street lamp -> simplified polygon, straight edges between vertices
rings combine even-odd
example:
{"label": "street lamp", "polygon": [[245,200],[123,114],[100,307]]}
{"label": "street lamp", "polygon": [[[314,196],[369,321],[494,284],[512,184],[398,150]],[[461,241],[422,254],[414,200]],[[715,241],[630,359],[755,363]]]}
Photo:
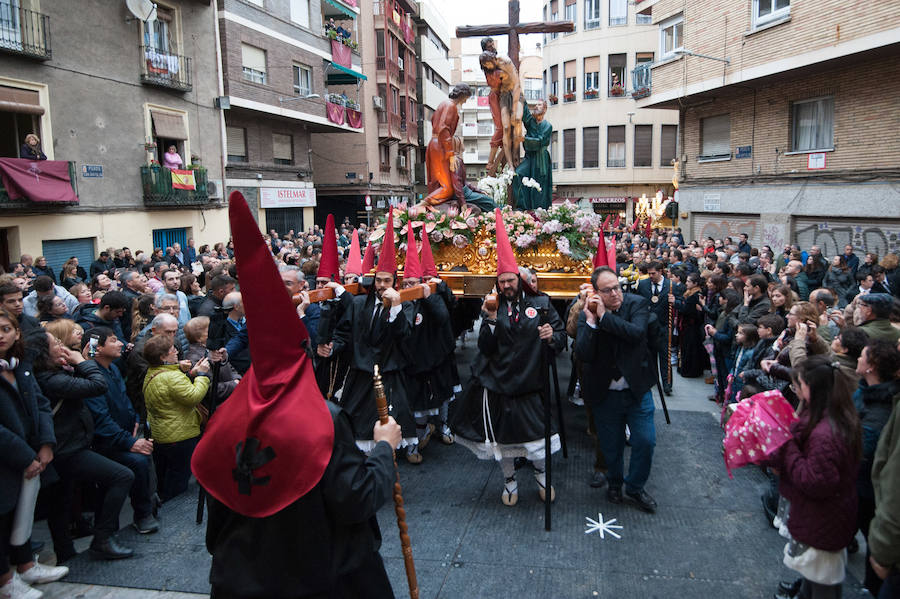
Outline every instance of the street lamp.
{"label": "street lamp", "polygon": [[730,65],[730,58],[722,58],[708,55],[700,54],[688,50],[680,49],[674,51],[673,54],[680,56],[691,56],[709,59],[723,62]]}
{"label": "street lamp", "polygon": [[311,94],[295,96],[279,97],[278,99],[279,103],[283,103],[289,101],[293,101],[301,99],[317,99],[321,97],[318,93],[311,93]]}

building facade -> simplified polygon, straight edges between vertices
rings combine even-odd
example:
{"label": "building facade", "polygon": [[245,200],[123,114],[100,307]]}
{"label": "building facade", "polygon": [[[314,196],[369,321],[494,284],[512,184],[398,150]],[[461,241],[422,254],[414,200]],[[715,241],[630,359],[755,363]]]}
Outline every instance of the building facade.
{"label": "building facade", "polygon": [[653,64],[641,66],[634,75],[645,83],[637,106],[678,110],[680,123],[678,146],[680,178],[679,211],[689,222],[690,236],[698,239],[748,233],[754,245],[767,244],[777,251],[785,244],[819,245],[827,255],[841,253],[845,244],[880,254],[900,249],[899,141],[895,133],[900,122],[900,27],[900,4],[874,4],[754,0],[729,2],[644,0],[637,8],[651,17],[657,34],[658,54]]}
{"label": "building facade", "polygon": [[554,126],[551,154],[557,198],[593,205],[598,213],[620,215],[630,223],[635,200],[645,194],[652,198],[660,189],[669,196],[674,190],[671,180],[678,120],[677,114],[667,110],[639,109],[630,95],[635,86],[628,75],[634,66],[655,60],[658,34],[649,18],[635,13],[633,4],[625,0],[552,0],[543,6],[544,20],[568,20],[575,23],[575,32],[546,34],[543,52],[543,77],[546,97],[550,104],[546,119]]}
{"label": "building facade", "polygon": [[[36,133],[49,160],[67,161],[78,204],[36,203],[26,198],[11,200],[8,192],[0,187],[0,261],[7,265],[23,253],[46,256],[56,273],[67,258],[77,255],[82,263],[92,261],[103,248],[125,246],[146,251],[194,238],[198,245],[227,238],[227,213],[222,202],[221,113],[214,105],[219,94],[214,5],[200,0],[161,0],[157,5],[157,19],[145,23],[130,13],[124,4],[92,0],[64,2],[27,0],[2,4],[5,13],[0,31],[0,157],[16,157],[27,133]],[[168,146],[175,146],[185,168],[193,168],[196,190],[173,190],[169,170],[159,165]]]}

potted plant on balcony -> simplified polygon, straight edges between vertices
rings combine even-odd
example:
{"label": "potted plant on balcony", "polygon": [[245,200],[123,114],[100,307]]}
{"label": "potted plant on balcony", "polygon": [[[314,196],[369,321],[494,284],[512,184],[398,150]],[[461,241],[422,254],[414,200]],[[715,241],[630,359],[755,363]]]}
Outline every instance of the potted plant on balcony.
{"label": "potted plant on balcony", "polygon": [[566,92],[564,95],[564,101],[567,102],[571,102],[575,101],[576,95],[574,92]]}
{"label": "potted plant on balcony", "polygon": [[144,147],[145,151],[150,152],[151,152],[155,151],[157,147],[156,143],[152,141],[149,141],[144,143]]}
{"label": "potted plant on balcony", "polygon": [[625,92],[624,88],[621,83],[614,83],[610,88],[610,95],[618,97],[623,96]]}
{"label": "potted plant on balcony", "polygon": [[587,99],[596,99],[598,95],[598,91],[593,89],[589,89],[584,92],[584,98]]}
{"label": "potted plant on balcony", "polygon": [[548,98],[551,105],[556,105],[558,102],[558,98],[555,94],[550,94]]}

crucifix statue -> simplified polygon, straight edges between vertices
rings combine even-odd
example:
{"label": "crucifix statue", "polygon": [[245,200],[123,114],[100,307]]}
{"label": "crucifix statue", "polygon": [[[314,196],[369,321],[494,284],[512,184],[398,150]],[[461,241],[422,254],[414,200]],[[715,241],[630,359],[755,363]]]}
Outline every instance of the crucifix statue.
{"label": "crucifix statue", "polygon": [[475,37],[499,35],[508,35],[508,55],[517,71],[520,63],[519,56],[519,34],[570,32],[575,31],[575,24],[569,21],[531,22],[523,23],[519,22],[520,9],[519,0],[509,0],[509,17],[508,24],[457,27],[456,36],[460,38],[467,37]]}

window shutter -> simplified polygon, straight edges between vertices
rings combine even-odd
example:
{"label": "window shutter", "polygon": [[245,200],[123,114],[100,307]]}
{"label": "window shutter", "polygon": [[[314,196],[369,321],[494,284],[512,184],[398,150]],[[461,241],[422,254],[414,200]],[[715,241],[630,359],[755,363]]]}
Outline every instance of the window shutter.
{"label": "window shutter", "polygon": [[701,155],[706,157],[715,156],[723,156],[730,155],[730,115],[726,114],[702,119],[702,148]]}
{"label": "window shutter", "polygon": [[184,120],[181,115],[174,114],[151,110],[150,112],[154,130],[156,136],[167,139],[185,140],[188,138],[185,126]]}
{"label": "window shutter", "polygon": [[242,44],[242,66],[264,73],[266,72],[266,55],[264,50],[246,44]]}
{"label": "window shutter", "polygon": [[661,138],[661,166],[666,166],[670,165],[672,160],[676,158],[677,146],[677,125],[662,125]]}
{"label": "window shutter", "polygon": [[565,6],[569,6],[574,5],[576,4],[576,0],[565,0]]}
{"label": "window shutter", "polygon": [[559,12],[558,11],[558,0],[551,0],[550,6],[551,14]]}
{"label": "window shutter", "polygon": [[636,52],[636,65],[644,62],[652,62],[654,58],[654,52]]}
{"label": "window shutter", "polygon": [[557,82],[558,80],[558,65],[552,65],[550,71],[551,69],[551,81],[553,82]]}
{"label": "window shutter", "polygon": [[620,126],[608,126],[608,143],[625,143],[625,126],[624,125]]}
{"label": "window shutter", "polygon": [[599,166],[599,127],[587,127],[583,129],[583,168],[594,168]]}
{"label": "window shutter", "polygon": [[652,166],[652,125],[635,125],[634,158],[634,167],[645,166]]}
{"label": "window shutter", "polygon": [[575,129],[567,129],[563,131],[563,168],[575,168],[576,164],[576,134]]}
{"label": "window shutter", "polygon": [[227,149],[227,154],[235,156],[246,156],[245,130],[243,128],[235,127],[226,127]]}
{"label": "window shutter", "polygon": [[594,56],[592,57],[584,57],[584,67],[585,73],[600,72],[600,56]]}
{"label": "window shutter", "polygon": [[292,136],[284,134],[273,134],[273,158],[284,160],[293,160],[292,141]]}
{"label": "window shutter", "polygon": [[566,79],[571,78],[576,76],[576,63],[573,59],[572,61],[568,61],[564,63],[564,75]]}
{"label": "window shutter", "polygon": [[609,63],[610,69],[617,68],[617,67],[624,68],[626,65],[626,54],[610,54],[609,57]]}

